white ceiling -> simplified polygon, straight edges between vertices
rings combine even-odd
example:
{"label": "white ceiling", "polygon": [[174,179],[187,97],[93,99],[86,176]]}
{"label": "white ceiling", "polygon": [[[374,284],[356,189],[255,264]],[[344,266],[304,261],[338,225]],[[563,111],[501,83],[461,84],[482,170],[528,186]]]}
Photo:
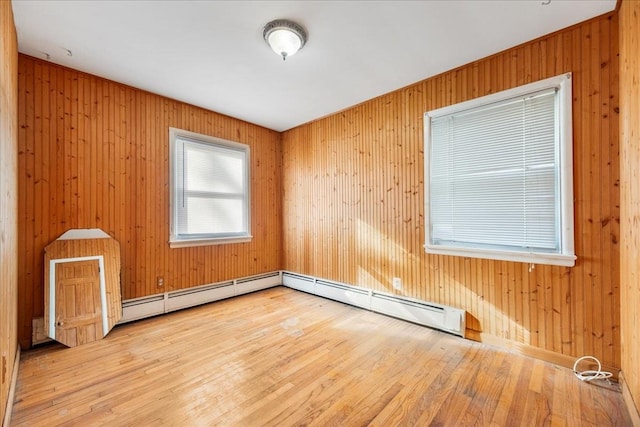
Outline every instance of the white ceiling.
{"label": "white ceiling", "polygon": [[[280,131],[286,130],[456,67],[614,9],[617,0],[550,0],[540,0],[358,1],[101,1],[13,0],[20,52],[159,94]],[[263,25],[276,18],[293,19],[307,29],[309,39],[304,49],[284,63],[262,40]]]}

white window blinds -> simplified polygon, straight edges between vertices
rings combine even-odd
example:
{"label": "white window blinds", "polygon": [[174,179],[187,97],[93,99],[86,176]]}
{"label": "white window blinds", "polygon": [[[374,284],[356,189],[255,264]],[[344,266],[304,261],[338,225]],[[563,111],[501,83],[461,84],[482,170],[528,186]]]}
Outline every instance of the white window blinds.
{"label": "white window blinds", "polygon": [[173,205],[171,242],[249,237],[249,214],[248,147],[242,144],[213,142],[179,134],[173,134]]}
{"label": "white window blinds", "polygon": [[563,244],[563,191],[561,167],[562,128],[558,87],[551,87],[495,101],[425,117],[428,121],[428,181],[427,201],[428,217],[427,248],[450,247],[478,250],[479,254],[459,253],[465,255],[482,257],[482,250],[493,251],[491,258],[496,258],[495,252],[509,252],[562,254],[565,248]]}
{"label": "white window blinds", "polygon": [[555,90],[526,98],[478,108],[435,119],[431,123],[433,135],[431,180],[432,190],[432,221],[434,241],[456,241],[502,247],[536,248],[553,251],[558,249],[555,204],[557,192],[555,141]]}

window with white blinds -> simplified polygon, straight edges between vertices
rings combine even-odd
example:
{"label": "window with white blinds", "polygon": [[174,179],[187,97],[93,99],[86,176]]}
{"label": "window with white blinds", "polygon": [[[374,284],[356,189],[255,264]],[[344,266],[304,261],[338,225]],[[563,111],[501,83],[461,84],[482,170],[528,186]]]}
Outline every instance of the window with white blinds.
{"label": "window with white blinds", "polygon": [[573,239],[572,147],[571,126],[571,75],[564,75],[424,114],[425,116],[427,233],[425,248],[427,252],[445,254],[536,263],[572,266],[575,262]]}
{"label": "window with white blinds", "polygon": [[170,133],[172,180],[171,232],[170,243],[173,247],[226,243],[250,240],[249,195],[249,146],[242,144],[171,128]]}

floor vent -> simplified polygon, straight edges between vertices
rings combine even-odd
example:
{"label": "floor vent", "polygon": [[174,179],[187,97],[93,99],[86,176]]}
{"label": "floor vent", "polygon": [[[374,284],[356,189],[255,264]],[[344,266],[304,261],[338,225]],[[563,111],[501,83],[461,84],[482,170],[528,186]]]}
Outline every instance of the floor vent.
{"label": "floor vent", "polygon": [[465,333],[465,323],[466,315],[464,310],[438,304],[367,290],[344,284],[288,272],[282,272],[282,284],[288,287],[366,309],[416,323],[464,337]]}
{"label": "floor vent", "polygon": [[216,283],[145,297],[123,301],[123,316],[119,323],[123,323],[207,303],[281,285],[281,275],[279,271],[265,274],[241,278],[235,280]]}

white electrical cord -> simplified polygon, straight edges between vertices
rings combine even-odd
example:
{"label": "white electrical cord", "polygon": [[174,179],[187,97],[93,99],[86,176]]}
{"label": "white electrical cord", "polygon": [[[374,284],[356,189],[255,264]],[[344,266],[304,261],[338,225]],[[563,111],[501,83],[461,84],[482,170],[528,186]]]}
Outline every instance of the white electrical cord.
{"label": "white electrical cord", "polygon": [[[584,356],[576,360],[573,367],[573,372],[577,378],[583,381],[591,381],[597,379],[607,379],[612,377],[612,373],[610,372],[600,370],[602,367],[600,361],[596,358],[592,356]],[[578,371],[577,367],[580,362],[588,359],[593,360],[597,363],[598,369],[596,370],[592,370]]]}

